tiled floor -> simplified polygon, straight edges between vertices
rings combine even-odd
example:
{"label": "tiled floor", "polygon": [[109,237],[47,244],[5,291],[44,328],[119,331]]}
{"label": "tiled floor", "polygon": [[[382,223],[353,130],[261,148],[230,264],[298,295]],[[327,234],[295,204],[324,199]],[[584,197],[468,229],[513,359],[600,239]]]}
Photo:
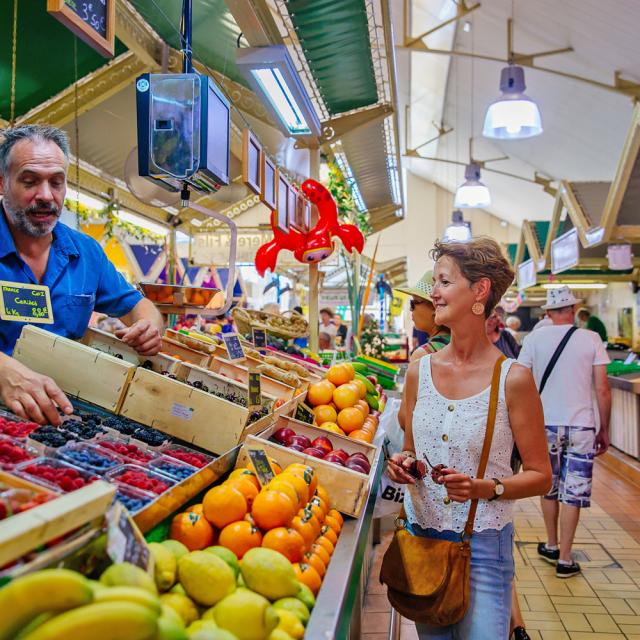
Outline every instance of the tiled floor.
{"label": "tiled floor", "polygon": [[[564,580],[556,579],[553,567],[537,557],[536,543],[545,539],[544,527],[538,500],[531,499],[518,502],[516,509],[516,579],[521,605],[529,634],[536,640],[640,640],[640,487],[598,463],[595,474],[592,507],[582,512],[574,549],[583,568],[583,575]],[[390,617],[390,608],[385,595],[385,590],[378,580],[380,560],[391,534],[385,533],[381,544],[376,547],[376,555],[369,582],[362,631],[362,640],[387,640]],[[402,620],[401,640],[418,640],[413,623]]]}

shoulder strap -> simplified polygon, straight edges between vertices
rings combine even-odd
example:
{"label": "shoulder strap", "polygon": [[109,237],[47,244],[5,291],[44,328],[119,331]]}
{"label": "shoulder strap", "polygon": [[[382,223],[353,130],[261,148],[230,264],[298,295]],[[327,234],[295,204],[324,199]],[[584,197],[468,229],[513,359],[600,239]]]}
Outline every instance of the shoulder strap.
{"label": "shoulder strap", "polygon": [[558,345],[549,362],[543,374],[540,385],[539,394],[542,393],[546,385],[547,381],[567,343],[573,334],[577,330],[577,326],[572,326],[567,332]]}
{"label": "shoulder strap", "polygon": [[[490,399],[487,418],[486,431],[477,474],[477,479],[483,479],[488,461],[493,435],[497,411],[502,363],[507,359],[504,355],[498,358],[494,367],[491,385]],[[464,534],[470,537],[473,532],[473,526],[478,503],[478,499],[474,499],[471,503],[468,516],[464,530]]]}

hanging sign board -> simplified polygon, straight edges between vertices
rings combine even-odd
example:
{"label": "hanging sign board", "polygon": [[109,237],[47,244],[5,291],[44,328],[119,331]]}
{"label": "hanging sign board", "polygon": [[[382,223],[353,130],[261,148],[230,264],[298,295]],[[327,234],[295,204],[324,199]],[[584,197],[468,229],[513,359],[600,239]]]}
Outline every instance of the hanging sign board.
{"label": "hanging sign board", "polygon": [[517,268],[517,279],[518,289],[521,291],[525,289],[536,285],[537,281],[536,268],[533,259],[530,259],[519,264]]}
{"label": "hanging sign board", "polygon": [[1,320],[25,322],[32,324],[52,324],[54,321],[49,289],[47,286],[4,281],[0,281],[0,316]]}
{"label": "hanging sign board", "polygon": [[575,227],[552,241],[551,248],[551,257],[552,273],[555,274],[565,271],[577,265],[579,261],[578,232]]}
{"label": "hanging sign board", "polygon": [[248,128],[243,130],[243,154],[242,167],[243,181],[247,187],[257,195],[261,194],[263,158],[262,148],[259,141]]}
{"label": "hanging sign board", "polygon": [[234,361],[240,361],[245,359],[246,357],[240,338],[237,334],[223,334],[222,337],[228,352],[229,360]]}
{"label": "hanging sign board", "polygon": [[277,226],[283,233],[288,233],[289,229],[289,218],[288,214],[290,185],[284,174],[281,174],[279,170],[277,172],[277,192],[276,196],[277,216]]}
{"label": "hanging sign board", "polygon": [[277,178],[277,170],[275,165],[267,156],[263,151],[262,155],[263,161],[262,161],[261,184],[260,194],[261,200],[270,210],[276,210]]}
{"label": "hanging sign board", "polygon": [[86,43],[103,56],[109,58],[114,56],[115,28],[115,8],[116,0],[47,0],[47,11]]}

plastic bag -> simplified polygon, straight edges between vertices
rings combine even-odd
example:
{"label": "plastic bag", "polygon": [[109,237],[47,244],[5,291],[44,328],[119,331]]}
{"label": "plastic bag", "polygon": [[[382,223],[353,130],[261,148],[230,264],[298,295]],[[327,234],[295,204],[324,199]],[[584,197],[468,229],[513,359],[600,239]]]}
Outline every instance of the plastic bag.
{"label": "plastic bag", "polygon": [[[400,399],[390,399],[384,412],[381,417],[380,424],[374,439],[375,446],[382,446],[388,456],[399,453],[403,450],[404,438],[404,433],[398,422],[398,415],[400,404]],[[373,517],[378,518],[397,514],[400,510],[404,497],[405,486],[394,482],[389,478],[385,469],[382,476],[374,510]]]}

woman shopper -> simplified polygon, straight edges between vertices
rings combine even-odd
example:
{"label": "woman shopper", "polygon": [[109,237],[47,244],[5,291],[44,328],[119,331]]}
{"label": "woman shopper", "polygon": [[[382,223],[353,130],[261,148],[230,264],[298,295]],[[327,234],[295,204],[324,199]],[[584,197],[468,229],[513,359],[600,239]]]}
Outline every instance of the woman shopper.
{"label": "woman shopper", "polygon": [[[530,371],[508,359],[500,367],[499,390],[495,428],[484,480],[475,478],[486,428],[491,379],[497,360],[503,356],[487,337],[485,321],[512,281],[514,274],[496,242],[487,238],[480,238],[467,243],[437,243],[431,254],[435,261],[433,299],[436,322],[451,328],[451,341],[449,345],[410,364],[402,401],[408,418],[403,452],[392,457],[387,471],[392,480],[408,485],[405,497],[407,527],[413,535],[458,541],[465,526],[471,500],[479,500],[471,540],[470,602],[464,617],[456,624],[444,627],[416,624],[420,640],[506,640],[509,633],[512,582],[514,573],[512,512],[514,500],[543,494],[550,488],[551,472],[545,438],[541,403]],[[512,477],[510,459],[514,439],[523,454],[523,473]],[[415,473],[416,459],[427,464],[432,473],[416,480],[410,471]]]}

